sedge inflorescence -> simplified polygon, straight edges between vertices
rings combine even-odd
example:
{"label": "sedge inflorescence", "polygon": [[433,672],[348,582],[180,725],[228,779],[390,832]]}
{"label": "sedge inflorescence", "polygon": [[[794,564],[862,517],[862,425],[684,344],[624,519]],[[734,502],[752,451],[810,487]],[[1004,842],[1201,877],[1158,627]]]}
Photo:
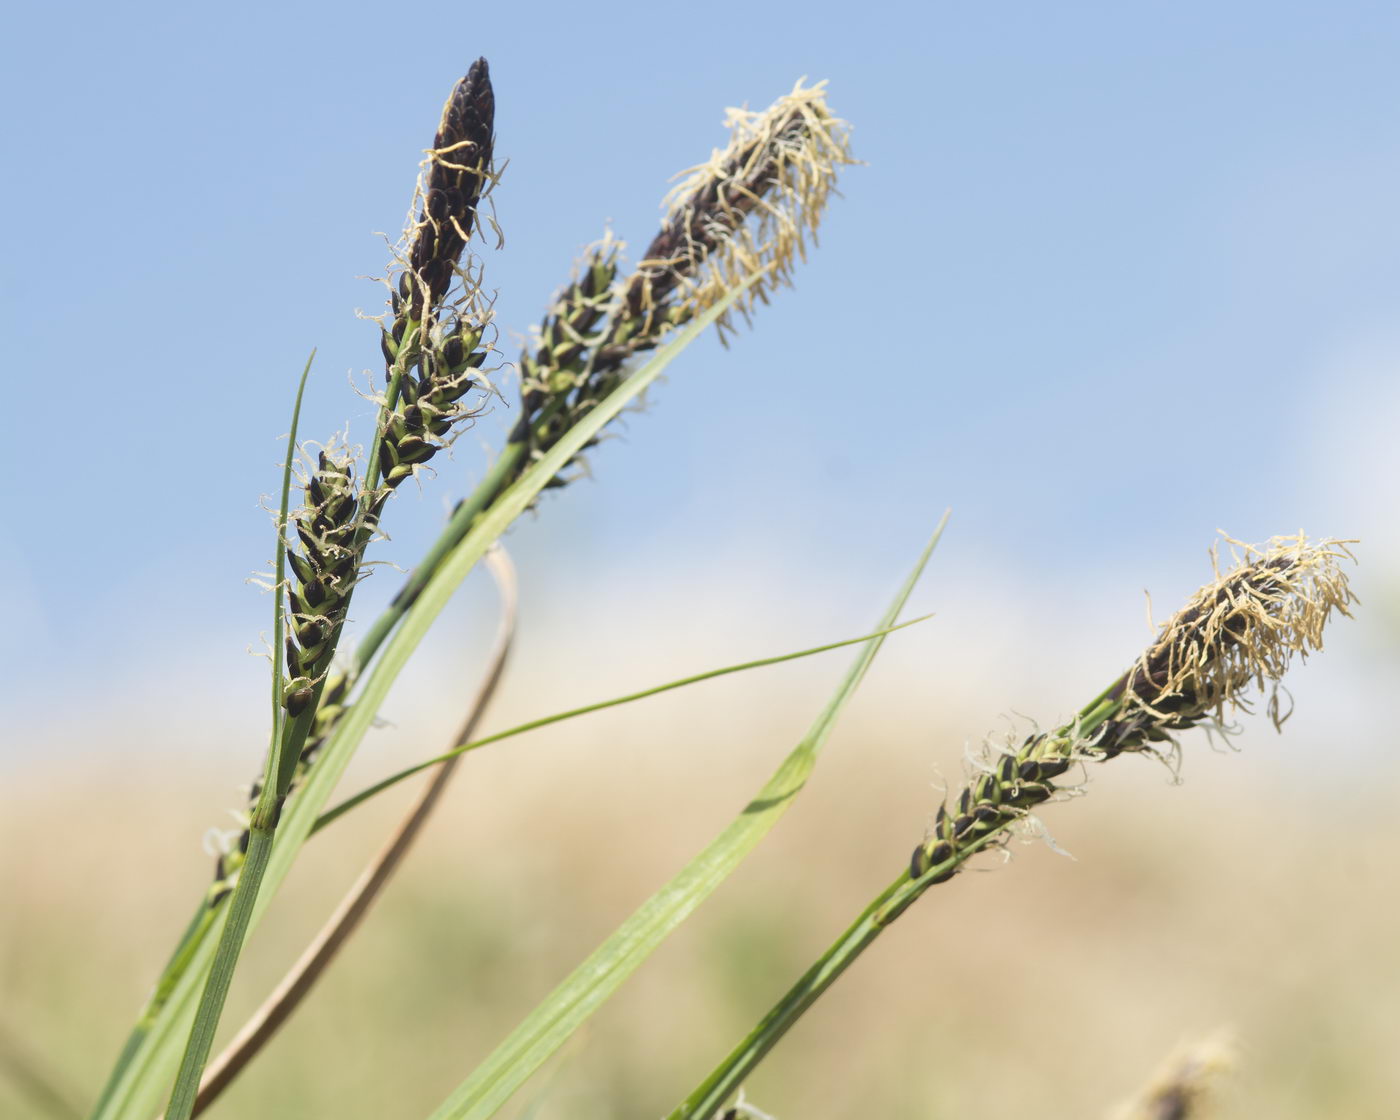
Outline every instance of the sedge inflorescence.
{"label": "sedge inflorescence", "polygon": [[[302,479],[303,504],[289,513],[287,606],[283,706],[293,720],[317,705],[293,772],[296,786],[326,740],[352,684],[349,674],[332,672],[332,661],[354,587],[362,575],[364,555],[390,494],[449,442],[460,423],[478,412],[467,400],[489,351],[482,343],[490,315],[481,303],[479,271],[463,260],[492,171],[494,99],[487,62],[480,58],[452,89],[422,169],[391,290],[391,324],[380,333],[388,383],[374,458],[380,481],[372,486],[350,449],[340,445],[321,450]],[[230,890],[250,841],[246,826],[219,858],[210,899],[215,902]],[[263,784],[261,777],[251,785],[250,808],[257,803]]]}
{"label": "sedge inflorescence", "polygon": [[1159,740],[1208,719],[1223,720],[1229,708],[1249,705],[1244,693],[1253,686],[1267,695],[1267,712],[1277,727],[1287,718],[1279,703],[1280,682],[1295,655],[1302,657],[1322,647],[1323,629],[1334,610],[1346,615],[1354,598],[1339,560],[1353,559],[1346,542],[1330,540],[1312,543],[1302,534],[1276,538],[1257,548],[1225,537],[1237,560],[1232,570],[1221,573],[1218,547],[1211,552],[1217,576],[1194,595],[1189,605],[1164,625],[1158,639],[1108,693],[1110,699],[1123,699],[1123,712],[1105,725],[1097,745],[1105,755],[1137,746],[1143,738]]}
{"label": "sedge inflorescence", "polygon": [[481,411],[464,398],[481,384],[481,369],[491,350],[483,344],[491,316],[476,269],[463,257],[478,222],[478,208],[492,181],[494,95],[485,58],[474,62],[447,100],[415,194],[415,212],[405,231],[398,268],[390,282],[390,320],[380,339],[386,366],[386,416],[378,446],[378,467],[387,491],[377,496],[377,504],[447,444],[463,422]]}
{"label": "sedge inflorescence", "polygon": [[987,844],[1056,793],[1058,780],[1078,761],[1104,761],[1122,752],[1149,749],[1192,727],[1222,720],[1231,708],[1249,705],[1245,692],[1253,686],[1267,692],[1269,712],[1277,727],[1283,719],[1278,702],[1279,682],[1293,660],[1321,648],[1323,630],[1334,611],[1346,615],[1354,598],[1340,561],[1352,558],[1345,541],[1310,542],[1300,535],[1276,538],[1257,548],[1226,539],[1236,550],[1236,566],[1222,574],[1216,555],[1216,576],[1161,628],[1160,636],[1108,690],[1069,724],[1052,732],[1029,735],[1018,747],[989,760],[986,770],[968,783],[951,803],[939,807],[930,835],[913,852],[909,875],[936,883],[953,877],[964,855]]}
{"label": "sedge inflorescence", "polygon": [[537,344],[521,357],[522,415],[513,438],[528,442],[534,455],[543,454],[565,431],[618,385],[626,362],[660,345],[669,333],[746,282],[751,284],[737,306],[746,313],[776,286],[790,281],[791,268],[815,233],[842,165],[851,163],[846,126],[827,108],[823,83],[808,88],[800,84],[763,112],[730,109],[727,123],[732,133],[728,145],[688,172],[666,198],[667,215],[634,271],[619,280],[619,243],[609,237],[588,250],[573,282],[556,297],[538,330]]}
{"label": "sedge inflorescence", "polygon": [[654,318],[686,317],[714,304],[739,283],[757,275],[763,278],[746,294],[744,307],[763,300],[772,287],[789,281],[792,264],[805,254],[807,236],[815,236],[840,166],[850,162],[847,125],[829,112],[822,83],[806,88],[799,81],[791,92],[760,113],[731,107],[725,124],[732,132],[726,148],[715,150],[709,160],[689,170],[668,196],[668,213],[621,297],[625,320],[644,332]]}

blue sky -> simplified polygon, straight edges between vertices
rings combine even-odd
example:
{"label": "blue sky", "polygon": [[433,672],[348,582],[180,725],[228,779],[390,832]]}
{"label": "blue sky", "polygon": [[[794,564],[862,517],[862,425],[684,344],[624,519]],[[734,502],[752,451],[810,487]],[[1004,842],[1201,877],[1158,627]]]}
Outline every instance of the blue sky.
{"label": "blue sky", "polygon": [[[924,601],[964,643],[1066,642],[1079,651],[1062,671],[1093,690],[1142,638],[1141,588],[1170,605],[1208,576],[1204,552],[1218,526],[1252,541],[1285,532],[1366,537],[1360,580],[1370,617],[1342,638],[1334,712],[1367,664],[1393,674],[1400,347],[1399,9],[1391,4],[1024,3],[747,5],[741,17],[684,5],[412,5],[410,17],[360,3],[28,5],[11,15],[5,49],[8,393],[5,493],[10,525],[0,544],[7,724],[40,738],[80,707],[158,723],[160,699],[261,714],[260,668],[243,652],[267,626],[267,604],[244,581],[272,552],[261,496],[273,491],[294,381],[309,348],[320,347],[303,431],[367,436],[371,414],[348,380],[377,361],[376,333],[353,312],[378,309],[385,250],[373,231],[397,232],[444,96],[475,56],[489,58],[497,93],[497,152],[510,161],[494,199],[507,247],[484,255],[509,358],[582,247],[609,227],[636,248],[650,239],[669,178],[722,143],[726,105],[764,106],[801,76],[828,80],[831,106],[852,123],[855,154],[811,260],[727,352],[711,339],[692,349],[641,415],[592,457],[594,478],[552,497],[511,539],[540,629],[581,600],[635,642],[666,641],[654,626],[699,600],[716,631],[791,634],[789,644],[860,631],[947,505],[955,519]],[[406,564],[477,476],[511,414],[499,405],[422,490],[397,500],[385,555]],[[364,585],[359,618],[394,588],[390,573]],[[1027,655],[1010,667],[1060,683],[1059,670]],[[736,639],[736,657],[771,649]]]}

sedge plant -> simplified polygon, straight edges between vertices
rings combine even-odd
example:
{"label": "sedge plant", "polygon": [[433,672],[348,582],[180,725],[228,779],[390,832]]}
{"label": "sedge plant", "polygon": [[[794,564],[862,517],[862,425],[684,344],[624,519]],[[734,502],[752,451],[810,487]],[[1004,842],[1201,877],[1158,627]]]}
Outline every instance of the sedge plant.
{"label": "sedge plant", "polygon": [[[708,327],[726,336],[786,284],[812,244],[842,166],[852,163],[847,126],[827,106],[824,85],[798,85],[764,111],[730,110],[728,143],[688,171],[666,198],[660,229],[630,267],[620,242],[608,235],[585,252],[516,363],[518,387],[510,398],[495,384],[494,315],[475,245],[484,240],[482,207],[498,180],[492,75],[481,58],[451,90],[423,164],[403,236],[394,249],[378,343],[384,370],[375,380],[377,415],[370,446],[299,443],[302,393],[311,361],[297,391],[276,518],[269,748],[245,812],[89,1115],[98,1120],[186,1119],[211,1105],[303,1000],[404,857],[461,756],[545,726],[725,675],[855,645],[851,665],[809,727],[741,812],[549,994],[439,1105],[434,1120],[492,1117],[755,848],[799,797],[840,716],[892,632],[945,527],[946,515],[891,602],[862,636],[709,670],[481,735],[477,727],[509,653],[514,596],[498,540],[544,493],[570,484],[606,429]],[[671,1115],[696,1120],[763,1113],[736,1096],[744,1079],[831,983],[928,889],[951,880],[966,861],[1031,822],[1082,765],[1172,745],[1178,733],[1223,718],[1253,686],[1274,690],[1292,658],[1319,649],[1326,619],[1353,601],[1338,561],[1348,557],[1345,543],[1298,537],[1241,550],[1238,565],[1202,590],[1133,666],[1063,726],[993,752],[935,821],[895,880]],[[436,772],[419,800],[293,970],[212,1067],[207,1068],[226,997],[246,942],[308,839],[391,786],[429,769]],[[342,774],[425,635],[468,573],[491,556],[506,606],[496,654],[461,729],[449,745],[328,808]],[[410,479],[429,484],[443,452],[483,409],[511,408],[505,441],[386,607],[351,643],[346,639],[354,591],[373,563],[394,494]],[[1276,691],[1268,692],[1269,713],[1281,722]]]}
{"label": "sedge plant", "polygon": [[273,743],[263,775],[253,786],[246,826],[222,854],[212,882],[137,1022],[92,1113],[94,1117],[149,1116],[172,1075],[175,1085],[165,1115],[180,1120],[194,1112],[203,1070],[243,943],[319,818],[320,811],[392,683],[456,586],[545,487],[558,487],[609,422],[641,394],[689,343],[732,310],[747,313],[787,279],[815,230],[841,165],[849,163],[845,126],[827,110],[822,87],[799,86],[764,113],[732,112],[730,140],[672,193],[661,231],[633,270],[623,271],[616,242],[590,256],[547,314],[536,348],[522,361],[518,420],[503,450],[348,658],[338,656],[350,604],[391,495],[444,448],[488,400],[491,311],[471,242],[481,223],[477,208],[494,182],[494,91],[485,59],[474,64],[450,95],[424,166],[410,220],[389,276],[390,300],[380,338],[385,370],[374,437],[365,456],[334,440],[309,452],[298,504],[291,501],[300,398],[289,442],[276,539]]}

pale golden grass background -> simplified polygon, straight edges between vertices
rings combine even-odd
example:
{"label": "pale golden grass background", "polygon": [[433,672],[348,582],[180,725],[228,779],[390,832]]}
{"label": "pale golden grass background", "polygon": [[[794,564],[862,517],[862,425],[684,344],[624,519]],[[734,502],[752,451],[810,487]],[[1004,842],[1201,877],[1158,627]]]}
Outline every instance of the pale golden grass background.
{"label": "pale golden grass background", "polygon": [[[1400,773],[1392,752],[1377,751],[1349,775],[1315,721],[1280,739],[1256,717],[1230,753],[1213,750],[1201,734],[1187,739],[1181,786],[1159,764],[1129,756],[1093,770],[1086,796],[1042,813],[1067,859],[1041,843],[1015,844],[1009,865],[989,857],[912,909],[797,1028],[749,1085],[752,1099],[780,1117],[1099,1117],[1146,1080],[1175,1044],[1229,1023],[1240,1038],[1240,1064],[1217,1098],[1220,1118],[1395,1117],[1400,1099],[1396,792]],[[469,760],[415,856],[307,1006],[210,1116],[415,1118],[426,1114],[542,995],[725,823],[800,734],[846,659],[844,653],[711,685],[505,743]],[[1016,683],[928,677],[919,657],[945,640],[935,619],[917,638],[893,639],[797,805],[738,875],[663,948],[504,1115],[556,1118],[657,1116],[674,1105],[905,861],[937,799],[934,782],[959,778],[967,729],[1001,727],[995,707]],[[63,1072],[80,1096],[93,1093],[210,871],[198,838],[236,799],[258,743],[178,756],[168,730],[128,764],[37,762],[0,794],[3,1016],[43,1052],[81,1054]],[[318,840],[250,950],[225,1024],[242,1020],[376,846],[401,796]],[[619,689],[555,676],[567,657],[529,658],[547,643],[527,642],[493,726]],[[400,727],[382,732],[350,783],[422,755],[423,736],[440,737],[457,712],[421,701],[426,685],[399,702]],[[668,677],[663,668],[636,656],[609,664],[608,679],[640,685]],[[1095,677],[1044,718],[1061,716],[1106,683]],[[138,743],[130,728],[104,736],[114,758]],[[0,1117],[30,1116],[8,1088],[0,1088]],[[727,661],[678,653],[680,669]],[[1306,711],[1309,675],[1294,687]]]}

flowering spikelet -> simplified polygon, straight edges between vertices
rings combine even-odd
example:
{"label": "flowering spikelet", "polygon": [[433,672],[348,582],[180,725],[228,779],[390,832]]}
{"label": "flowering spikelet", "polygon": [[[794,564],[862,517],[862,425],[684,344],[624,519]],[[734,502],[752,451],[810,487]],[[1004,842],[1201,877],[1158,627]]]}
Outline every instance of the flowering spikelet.
{"label": "flowering spikelet", "polygon": [[[302,506],[288,514],[295,536],[286,543],[288,573],[283,706],[294,719],[314,700],[317,684],[326,679],[312,729],[298,757],[297,780],[316,755],[350,685],[345,676],[330,673],[335,638],[343,625],[353,589],[360,576],[362,518],[353,454],[343,446],[322,449],[304,480]],[[219,857],[211,901],[215,901],[232,888],[232,876],[241,865],[249,838],[246,826],[232,846]],[[250,787],[249,813],[256,804],[264,786],[261,775]]]}
{"label": "flowering spikelet", "polygon": [[305,484],[303,507],[290,515],[300,546],[287,548],[287,561],[293,575],[287,594],[288,603],[284,705],[292,716],[298,715],[311,701],[315,683],[324,675],[334,651],[332,639],[343,622],[351,591],[359,577],[360,550],[357,541],[360,526],[353,456],[346,451],[323,451],[319,453],[317,465]]}
{"label": "flowering spikelet", "polygon": [[[586,411],[587,405],[567,406],[572,395],[576,401],[591,372],[595,387],[602,388],[603,381],[613,382],[620,361],[603,370],[596,363],[596,349],[607,336],[606,318],[614,303],[613,285],[618,269],[618,243],[609,237],[589,250],[570,285],[556,296],[537,332],[535,346],[521,355],[522,417],[514,438],[531,442],[538,453],[548,449]],[[545,405],[554,402],[554,408],[541,417]],[[588,396],[595,401],[602,398],[596,391]]]}
{"label": "flowering spikelet", "polygon": [[[392,324],[382,333],[381,344],[393,397],[378,449],[380,476],[392,490],[449,442],[454,425],[480,411],[462,400],[479,383],[476,374],[489,353],[481,345],[490,313],[482,304],[479,277],[469,264],[460,263],[476,222],[478,205],[490,181],[493,146],[494,95],[485,58],[474,63],[448,99],[415,196],[416,217],[408,225],[397,283],[391,285]],[[447,300],[455,276],[463,282],[457,299]]]}
{"label": "flowering spikelet", "polygon": [[1322,630],[1334,609],[1346,615],[1354,598],[1337,560],[1351,557],[1345,542],[1327,541],[1311,544],[1301,535],[1275,538],[1260,548],[1225,538],[1237,551],[1237,567],[1222,576],[1217,551],[1213,551],[1217,578],[1197,591],[1190,604],[1163,627],[1159,638],[1109,692],[1109,699],[1124,700],[1123,713],[1105,724],[1096,746],[1105,756],[1141,745],[1143,739],[1160,739],[1207,719],[1223,720],[1227,707],[1247,705],[1240,694],[1252,684],[1267,693],[1267,712],[1278,727],[1287,716],[1278,707],[1278,685],[1295,654],[1302,657],[1322,647]]}
{"label": "flowering spikelet", "polygon": [[776,286],[789,281],[794,260],[804,255],[808,235],[814,236],[841,165],[851,163],[845,125],[831,114],[824,99],[824,83],[804,88],[801,83],[762,114],[730,109],[731,143],[695,169],[667,196],[667,216],[634,272],[603,297],[617,274],[617,244],[608,240],[590,250],[576,280],[557,297],[540,327],[537,347],[522,358],[522,418],[512,438],[527,441],[538,455],[618,385],[625,362],[659,345],[667,334],[746,281],[755,281],[738,305],[746,313]]}
{"label": "flowering spikelet", "polygon": [[[421,208],[408,233],[407,267],[400,279],[399,295],[404,302],[396,311],[396,329],[401,320],[418,322],[445,297],[476,220],[476,209],[489,178],[493,147],[494,95],[485,58],[475,61],[447,99],[419,191]],[[394,338],[403,338],[400,328]]]}
{"label": "flowering spikelet", "polygon": [[[1238,566],[1202,587],[1183,610],[1164,625],[1158,639],[1118,681],[1070,724],[1050,733],[1029,735],[1020,746],[988,761],[986,771],[972,780],[949,806],[939,807],[931,836],[914,850],[909,873],[916,879],[973,845],[981,845],[1055,793],[1055,781],[1079,760],[1103,761],[1127,750],[1141,750],[1202,722],[1222,720],[1228,708],[1246,705],[1243,692],[1251,683],[1269,691],[1269,712],[1278,725],[1277,688],[1294,655],[1302,657],[1321,648],[1323,628],[1334,610],[1346,615],[1354,599],[1339,561],[1352,558],[1344,542],[1327,540],[1311,544],[1302,536],[1275,538],[1261,548],[1239,544]],[[951,878],[957,867],[952,865],[930,880],[930,884]]]}
{"label": "flowering spikelet", "polygon": [[730,144],[690,171],[668,196],[669,212],[622,295],[622,317],[637,331],[646,331],[657,316],[675,323],[714,304],[739,282],[760,273],[765,276],[746,296],[747,307],[788,278],[794,259],[805,256],[806,236],[815,235],[840,165],[851,163],[846,126],[831,115],[824,96],[825,82],[806,88],[800,83],[761,114],[731,107],[725,124],[731,129]]}
{"label": "flowering spikelet", "polygon": [[463,397],[478,385],[477,374],[489,352],[481,347],[483,329],[465,316],[453,315],[445,328],[435,323],[412,368],[403,370],[394,404],[387,419],[378,454],[381,476],[387,486],[394,489],[450,441],[454,428],[462,421],[478,414],[480,409],[465,402]]}

